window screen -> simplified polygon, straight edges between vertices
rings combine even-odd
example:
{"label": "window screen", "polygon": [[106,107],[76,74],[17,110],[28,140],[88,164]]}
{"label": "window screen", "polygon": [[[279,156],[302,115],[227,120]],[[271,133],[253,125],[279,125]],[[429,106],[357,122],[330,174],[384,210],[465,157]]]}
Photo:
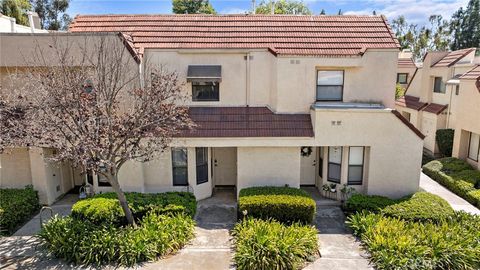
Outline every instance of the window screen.
{"label": "window screen", "polygon": [[343,97],[344,73],[344,71],[326,71],[318,70],[317,73],[317,90],[316,97],[317,101],[341,101]]}
{"label": "window screen", "polygon": [[342,150],[342,147],[329,147],[328,160],[328,181],[334,182],[336,183],[340,183],[341,175]]}
{"label": "window screen", "polygon": [[363,181],[363,176],[364,154],[364,147],[350,147],[349,150],[349,158],[348,177],[348,181],[347,181],[349,185],[361,185]]}

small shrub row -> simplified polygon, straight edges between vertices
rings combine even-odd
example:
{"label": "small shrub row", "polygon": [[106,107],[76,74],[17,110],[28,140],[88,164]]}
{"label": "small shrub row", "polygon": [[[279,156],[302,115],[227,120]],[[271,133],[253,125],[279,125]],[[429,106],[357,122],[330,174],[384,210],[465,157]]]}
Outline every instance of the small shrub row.
{"label": "small shrub row", "polygon": [[312,223],[316,210],[316,202],[304,191],[299,189],[286,187],[255,187],[241,190],[238,202],[238,208],[241,215],[245,213],[250,217],[262,219],[274,219],[280,222],[289,223],[295,222],[308,223]]}
{"label": "small shrub row", "polygon": [[479,194],[480,180],[480,172],[473,169],[469,164],[462,160],[454,158],[445,158],[443,159],[435,160],[428,163],[423,166],[423,172],[430,177],[456,194],[469,202],[480,209],[480,198]]}
{"label": "small shrub row", "polygon": [[143,261],[150,261],[178,250],[184,246],[194,235],[194,222],[190,216],[184,215],[158,215],[154,213],[149,213],[143,217],[138,227],[120,227],[106,223],[98,225],[86,220],[82,220],[70,217],[54,217],[43,227],[39,235],[44,242],[48,250],[55,256],[77,264],[92,264],[96,265],[111,264],[126,266],[130,266]]}
{"label": "small shrub row", "polygon": [[387,206],[381,212],[387,216],[400,218],[405,220],[418,221],[438,221],[449,217],[454,214],[454,211],[447,201],[436,195],[425,192],[417,192],[407,199],[408,198],[401,199],[398,203]]}
{"label": "small shrub row", "polygon": [[363,210],[376,213],[381,211],[384,208],[388,206],[396,203],[396,201],[392,199],[386,197],[375,195],[365,195],[357,193],[351,196],[346,202],[344,207],[344,211],[348,213],[359,212],[363,211]]}
{"label": "small shrub row", "polygon": [[18,226],[26,221],[40,208],[38,196],[37,192],[33,188],[32,186],[28,186],[23,189],[0,189],[0,235],[8,235],[14,233]]}
{"label": "small shrub row", "polygon": [[303,225],[296,223],[288,226],[273,220],[260,220],[248,218],[237,224],[233,230],[234,241],[236,252],[234,258],[238,270],[263,269],[298,269],[302,267],[306,260],[312,261],[318,249],[317,231],[314,226]]}
{"label": "small shrub row", "polygon": [[414,194],[397,200],[390,199],[382,196],[372,195],[354,194],[346,203],[344,208],[347,213],[355,213],[364,211],[374,213],[381,213],[391,217],[397,217],[405,220],[420,221],[436,221],[453,215],[454,211],[447,201],[436,195],[425,192],[418,192]]}
{"label": "small shrub row", "polygon": [[480,223],[480,217],[464,213],[456,213],[451,217],[442,219],[438,222],[420,222],[408,221],[397,218],[387,217],[381,214],[368,213],[364,211],[350,216],[347,222],[352,229],[355,235],[359,237],[371,255],[370,259],[377,269],[462,269],[480,269]]}
{"label": "small shrub row", "polygon": [[[196,207],[196,199],[192,193],[182,192],[169,192],[156,194],[150,193],[126,193],[127,200],[134,216],[136,220],[140,220],[149,212],[154,212],[158,214],[163,214],[168,213],[175,214],[184,213],[192,217],[195,215]],[[108,223],[125,224],[126,220],[115,193],[104,193],[75,203],[72,208],[72,216],[81,219],[87,219],[95,224]]]}

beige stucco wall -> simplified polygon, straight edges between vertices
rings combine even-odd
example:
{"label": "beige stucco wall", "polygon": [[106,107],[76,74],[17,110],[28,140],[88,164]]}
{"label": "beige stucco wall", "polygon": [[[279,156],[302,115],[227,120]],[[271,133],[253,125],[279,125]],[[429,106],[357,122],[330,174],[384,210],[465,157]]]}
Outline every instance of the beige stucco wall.
{"label": "beige stucco wall", "polygon": [[[469,132],[480,134],[480,93],[476,88],[474,80],[461,80],[460,87],[460,94],[458,97],[458,107],[463,109],[458,111],[456,122],[454,143],[452,156],[460,158],[467,160],[469,137]],[[468,159],[471,164],[480,170],[480,163]]]}
{"label": "beige stucco wall", "polygon": [[[393,108],[394,93],[389,90],[395,88],[397,50],[368,50],[362,57],[332,58],[308,57],[276,57],[266,50],[168,50],[148,49],[145,53],[148,65],[164,65],[173,71],[177,71],[181,78],[186,78],[188,65],[222,65],[222,80],[220,84],[220,102],[188,102],[189,105],[202,106],[263,106],[267,105],[277,112],[295,113],[300,112],[308,112],[311,104],[315,103],[317,72],[318,69],[326,69],[345,70],[345,76],[343,102],[370,101],[383,103],[387,107]],[[191,96],[191,83],[185,83],[184,94]],[[245,58],[248,53],[251,58],[248,62],[249,68],[247,73],[247,62]]]}
{"label": "beige stucco wall", "polygon": [[27,185],[31,185],[30,156],[27,148],[17,148],[15,149],[8,149],[5,154],[0,155],[0,186],[6,188],[22,188]]}
{"label": "beige stucco wall", "polygon": [[237,192],[246,187],[257,186],[283,186],[287,185],[293,187],[299,187],[300,183],[300,148],[296,147],[239,147],[237,150],[237,165],[238,169],[237,188]]}

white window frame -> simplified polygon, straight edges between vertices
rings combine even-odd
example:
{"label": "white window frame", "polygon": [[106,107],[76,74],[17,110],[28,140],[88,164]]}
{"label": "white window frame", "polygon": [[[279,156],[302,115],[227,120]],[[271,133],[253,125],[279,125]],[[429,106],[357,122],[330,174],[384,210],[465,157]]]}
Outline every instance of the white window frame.
{"label": "white window frame", "polygon": [[[470,132],[469,136],[469,140],[467,156],[470,159],[477,162],[479,161],[478,159],[480,152],[480,135],[472,132]],[[477,145],[476,156],[473,156],[471,152],[472,148],[472,139],[473,135],[476,135],[477,143]],[[475,154],[474,152],[473,154]]]}
{"label": "white window frame", "polygon": [[[349,147],[349,154],[348,167],[348,171],[347,184],[350,185],[363,185],[363,179],[365,159],[365,147],[361,146],[353,146]],[[351,155],[351,149],[353,148],[361,148],[362,150],[362,159],[361,164],[352,164]],[[352,181],[350,179],[351,174],[350,173],[350,168],[352,167],[360,167],[361,169],[361,178],[360,180]]]}

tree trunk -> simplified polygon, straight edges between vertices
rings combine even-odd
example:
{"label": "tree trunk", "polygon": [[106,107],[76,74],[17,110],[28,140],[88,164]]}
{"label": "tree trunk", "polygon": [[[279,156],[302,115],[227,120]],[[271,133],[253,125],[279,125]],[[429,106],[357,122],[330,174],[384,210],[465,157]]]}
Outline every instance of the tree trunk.
{"label": "tree trunk", "polygon": [[109,179],[113,189],[116,193],[121,206],[125,214],[128,224],[133,225],[135,225],[135,222],[130,208],[129,208],[127,200],[125,194],[120,187],[117,175],[112,175],[110,179]]}

